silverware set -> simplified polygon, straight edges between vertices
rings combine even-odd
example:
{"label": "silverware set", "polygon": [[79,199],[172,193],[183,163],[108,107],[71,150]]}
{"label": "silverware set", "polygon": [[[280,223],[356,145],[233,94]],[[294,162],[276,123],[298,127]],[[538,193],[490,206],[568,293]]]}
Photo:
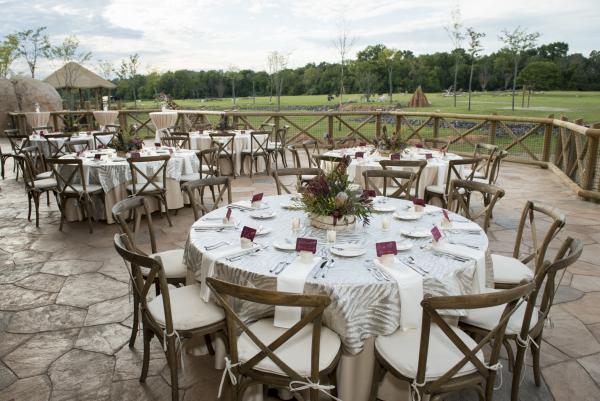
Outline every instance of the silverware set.
{"label": "silverware set", "polygon": [[269,270],[269,272],[275,274],[275,275],[279,275],[282,271],[290,265],[296,256],[294,254],[294,256],[285,260],[282,260],[277,263],[274,267]]}
{"label": "silverware set", "polygon": [[466,247],[477,250],[481,250],[481,248],[477,246],[472,245],[460,242],[457,242],[453,240],[447,239],[448,243],[455,245],[465,246]]}
{"label": "silverware set", "polygon": [[207,251],[211,251],[220,247],[228,245],[232,242],[230,241],[220,241],[213,244],[204,246],[204,249]]}
{"label": "silverware set", "polygon": [[433,254],[437,256],[450,258],[451,259],[462,262],[466,262],[471,260],[475,260],[474,258],[470,257],[462,256],[447,252],[446,252],[439,250],[433,250]]}
{"label": "silverware set", "polygon": [[413,256],[408,256],[408,257],[404,259],[400,259],[402,263],[406,264],[405,265],[413,270],[419,274],[423,276],[429,273],[429,272],[418,264]]}
{"label": "silverware set", "polygon": [[384,281],[388,282],[391,281],[391,278],[379,268],[377,268],[371,260],[367,260],[369,261],[365,261],[365,265],[366,269],[370,272],[377,281]]}
{"label": "silverware set", "polygon": [[267,248],[267,246],[259,246],[237,255],[229,257],[226,258],[227,261],[232,262],[237,261],[241,259],[246,256],[254,256],[259,252]]}

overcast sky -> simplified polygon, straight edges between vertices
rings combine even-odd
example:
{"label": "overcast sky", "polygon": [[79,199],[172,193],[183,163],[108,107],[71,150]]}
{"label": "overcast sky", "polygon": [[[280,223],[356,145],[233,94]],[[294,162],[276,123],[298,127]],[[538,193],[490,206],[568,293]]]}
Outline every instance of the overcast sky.
{"label": "overcast sky", "polygon": [[[93,69],[99,58],[116,62],[134,52],[139,53],[145,70],[208,69],[247,68],[265,70],[267,53],[274,50],[289,53],[289,66],[300,66],[309,62],[336,61],[338,57],[332,43],[339,31],[340,21],[344,19],[351,35],[357,39],[352,54],[368,45],[381,43],[399,49],[409,49],[418,54],[450,50],[451,45],[443,28],[449,21],[450,10],[458,3],[454,0],[191,0],[45,0],[0,0],[0,33],[4,35],[19,30],[46,25],[52,42],[57,43],[70,34],[77,35],[84,49],[93,52],[93,58],[87,65]],[[541,33],[540,43],[564,41],[569,43],[571,52],[589,53],[592,49],[600,49],[600,0],[460,0],[463,23],[487,34],[483,42],[487,53],[502,47],[497,36],[502,29],[522,26]],[[43,77],[59,66],[43,61],[39,75]],[[27,72],[24,64],[16,64],[13,69],[17,72]]]}

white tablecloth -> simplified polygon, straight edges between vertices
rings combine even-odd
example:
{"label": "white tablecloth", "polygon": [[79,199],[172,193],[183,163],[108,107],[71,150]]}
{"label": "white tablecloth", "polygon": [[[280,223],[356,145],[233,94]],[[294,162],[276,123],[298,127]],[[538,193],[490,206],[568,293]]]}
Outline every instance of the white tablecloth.
{"label": "white tablecloth", "polygon": [[115,121],[118,115],[118,111],[94,111],[93,114],[95,119],[101,127],[114,124]]}
{"label": "white tablecloth", "polygon": [[178,113],[173,111],[167,111],[163,112],[154,112],[148,113],[151,119],[156,128],[155,139],[155,143],[160,142],[160,135],[161,131],[171,126],[175,125],[176,121],[177,121]]}
{"label": "white tablecloth", "polygon": [[[48,144],[46,138],[39,135],[31,135],[29,138],[31,145],[37,146],[40,151],[47,157],[51,156],[50,153],[50,149]],[[72,140],[87,140],[88,142],[89,149],[95,149],[95,146],[93,134],[96,133],[101,133],[101,131],[93,131],[89,132],[82,132],[73,134],[71,137]],[[106,145],[112,138],[112,134],[109,134],[105,136],[103,135],[97,138]],[[66,138],[58,138],[54,139],[50,139],[57,142],[59,147],[65,142]],[[65,152],[69,150],[66,148]]]}
{"label": "white tablecloth", "polygon": [[[236,134],[233,143],[233,148],[236,167],[236,174],[240,175],[241,169],[241,152],[245,150],[250,150],[251,144],[251,135],[247,129],[243,134],[241,130],[229,130],[226,132]],[[197,131],[193,132],[190,132],[190,146],[192,149],[203,150],[211,147],[211,138],[209,134],[216,134],[218,131],[205,131],[201,134]],[[265,169],[264,159],[259,158],[257,168],[259,172]],[[249,171],[249,161],[248,159],[244,167],[246,173]],[[266,135],[261,135],[256,138],[262,141]],[[226,175],[228,173],[227,169],[222,169],[222,173]],[[223,163],[221,167],[226,167]],[[257,150],[255,143],[255,151]]]}
{"label": "white tablecloth", "polygon": [[25,112],[26,119],[28,123],[32,128],[44,126],[47,126],[49,121],[50,113],[48,112],[27,112],[26,114]]}
{"label": "white tablecloth", "polygon": [[[309,274],[304,289],[305,293],[329,294],[332,302],[324,314],[324,324],[341,336],[344,351],[338,372],[339,396],[345,401],[366,401],[370,389],[373,354],[373,337],[390,334],[399,327],[401,314],[400,292],[395,281],[386,282],[377,280],[366,268],[365,263],[376,255],[374,243],[387,240],[406,240],[399,231],[419,228],[430,229],[433,224],[440,224],[442,214],[439,208],[428,206],[426,215],[415,221],[392,220],[390,231],[382,232],[380,228],[382,218],[390,218],[392,214],[374,214],[370,226],[358,225],[353,232],[338,234],[338,242],[359,238],[367,250],[365,255],[354,258],[335,257],[337,261],[324,278]],[[477,234],[452,234],[452,240],[480,247],[481,260],[472,260],[466,263],[442,256],[436,256],[429,250],[421,247],[423,240],[407,240],[413,244],[412,249],[398,253],[401,259],[412,255],[429,273],[422,279],[425,296],[454,295],[478,292],[480,288],[491,281],[491,259],[487,251],[488,241],[484,231]],[[214,276],[227,281],[257,288],[276,290],[277,276],[268,271],[280,260],[287,259],[294,253],[284,252],[270,247],[263,251],[234,262],[219,259],[214,267]],[[246,213],[235,209],[233,217],[240,222],[240,226],[263,227],[273,230],[269,235],[256,237],[257,243],[269,245],[276,239],[291,238],[290,222],[292,217],[306,218],[303,211],[283,209],[279,205],[290,202],[290,195],[266,197],[264,201],[278,215],[272,220],[255,220]],[[220,241],[239,241],[240,230],[216,232],[197,232],[190,229],[185,255],[189,283],[207,278],[202,268],[203,255],[207,252],[202,246]],[[272,308],[242,302],[237,304],[238,312],[248,320],[269,314]],[[324,230],[306,227],[302,236],[318,238],[320,249],[326,246]],[[411,203],[391,198],[388,202],[402,211]],[[225,215],[225,207],[209,213],[205,218]],[[463,316],[465,311],[446,311],[450,316]]]}

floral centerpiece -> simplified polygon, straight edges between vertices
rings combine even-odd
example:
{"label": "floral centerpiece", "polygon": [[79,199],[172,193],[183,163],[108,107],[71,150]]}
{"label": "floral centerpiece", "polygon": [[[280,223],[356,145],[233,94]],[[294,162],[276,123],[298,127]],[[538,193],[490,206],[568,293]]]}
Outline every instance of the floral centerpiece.
{"label": "floral centerpiece", "polygon": [[350,229],[354,227],[357,219],[362,221],[364,225],[369,224],[369,220],[372,213],[372,201],[361,192],[351,189],[351,184],[345,171],[350,163],[350,157],[344,157],[336,168],[328,174],[322,173],[318,175],[310,181],[302,193],[302,200],[303,210],[309,213],[310,222],[314,227],[339,231]]}
{"label": "floral centerpiece", "polygon": [[406,143],[401,140],[400,136],[394,135],[388,135],[386,126],[384,126],[382,130],[382,134],[376,136],[375,142],[381,154],[389,154],[402,151],[406,147]]}

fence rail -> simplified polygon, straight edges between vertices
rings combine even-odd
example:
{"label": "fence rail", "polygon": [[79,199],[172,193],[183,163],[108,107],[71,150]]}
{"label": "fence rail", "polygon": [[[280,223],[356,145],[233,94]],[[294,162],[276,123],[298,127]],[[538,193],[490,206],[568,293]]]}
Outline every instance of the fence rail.
{"label": "fence rail", "polygon": [[[429,138],[447,138],[450,143],[450,150],[463,155],[472,153],[476,144],[482,142],[495,144],[509,153],[508,161],[537,165],[543,168],[550,168],[556,173],[569,180],[578,195],[588,199],[600,200],[600,167],[598,160],[600,133],[600,123],[589,127],[582,125],[581,120],[569,121],[565,118],[557,119],[551,115],[545,118],[513,116],[422,112],[388,111],[339,111],[317,112],[291,111],[272,112],[266,111],[231,111],[177,110],[179,114],[177,125],[184,130],[190,130],[209,123],[215,125],[225,118],[229,125],[257,129],[263,124],[272,124],[276,127],[288,126],[288,143],[298,142],[310,138],[324,142],[351,135],[362,140],[371,142],[384,131],[405,141]],[[158,110],[119,110],[118,121],[124,132],[144,136],[154,135],[154,127],[148,113]],[[94,129],[95,123],[92,111],[61,111],[51,113],[51,121],[55,129],[82,130]],[[30,130],[24,113],[9,113],[13,127],[18,128],[24,133]]]}

